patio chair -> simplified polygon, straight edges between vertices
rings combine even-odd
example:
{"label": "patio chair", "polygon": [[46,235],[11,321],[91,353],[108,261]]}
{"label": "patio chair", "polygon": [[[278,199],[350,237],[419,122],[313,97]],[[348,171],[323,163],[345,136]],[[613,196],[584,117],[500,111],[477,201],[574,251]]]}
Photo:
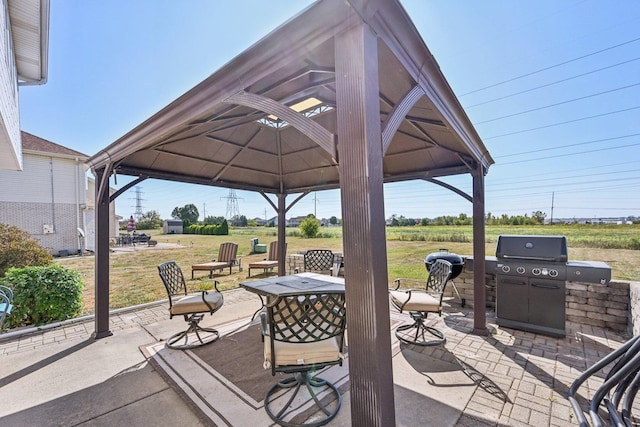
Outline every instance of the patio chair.
{"label": "patio chair", "polygon": [[[568,396],[578,423],[581,427],[609,425],[622,426],[632,426],[636,422],[632,414],[633,404],[640,386],[640,335],[636,335],[620,347],[607,355],[588,369],[573,382],[569,389]],[[591,425],[588,421],[578,400],[577,393],[581,385],[586,382],[590,383],[584,395],[592,396],[587,405]],[[593,385],[598,380],[602,384],[593,392]],[[591,378],[601,375],[605,373],[604,381]]]}
{"label": "patio chair", "polygon": [[188,324],[188,328],[184,331],[176,333],[167,339],[166,346],[173,349],[188,349],[202,346],[216,341],[220,336],[216,329],[200,327],[199,323],[203,318],[205,313],[213,314],[223,306],[224,298],[217,288],[218,282],[214,280],[214,289],[188,294],[186,285],[182,271],[175,261],[169,261],[158,265],[158,270],[169,297],[169,309],[170,317],[181,315]]}
{"label": "patio chair", "polygon": [[[314,272],[326,274],[333,274],[334,262],[334,255],[331,250],[323,249],[315,249],[311,250],[307,250],[304,255],[303,262],[303,272]],[[295,268],[295,273],[300,273],[299,268]]]}
{"label": "patio chair", "polygon": [[[278,241],[272,241],[269,246],[268,256],[265,260],[253,262],[250,263],[248,267],[248,277],[251,277],[251,269],[263,269],[265,274],[267,274],[267,271],[278,267]],[[285,243],[285,256],[287,244]]]}
{"label": "patio chair", "polygon": [[221,244],[218,253],[218,257],[211,262],[196,264],[192,265],[192,279],[194,279],[194,271],[209,271],[209,278],[211,279],[214,271],[229,268],[229,274],[232,274],[232,267],[236,265],[241,268],[241,260],[237,258],[238,243],[226,242]]}
{"label": "patio chair", "polygon": [[[277,373],[292,374],[279,381],[267,391],[264,402],[265,410],[272,420],[280,425],[291,426],[318,426],[326,424],[336,416],[340,408],[342,400],[340,392],[334,384],[317,376],[318,371],[334,365],[342,365],[344,356],[343,351],[346,322],[345,297],[344,293],[324,293],[293,296],[280,296],[266,305],[266,313],[261,313],[262,329],[264,341],[264,369],[271,369],[272,375]],[[309,423],[301,422],[292,419],[301,403],[311,399],[322,412]]]}
{"label": "patio chair", "polygon": [[13,291],[9,288],[0,284],[0,332],[2,332],[3,326],[6,316],[10,314],[12,310],[13,306]]}
{"label": "patio chair", "polygon": [[[444,259],[438,259],[431,266],[426,283],[425,289],[401,289],[418,282],[410,279],[395,279],[395,289],[390,289],[389,293],[392,305],[401,312],[408,311],[414,323],[400,326],[396,331],[397,338],[403,342],[422,346],[428,346],[444,344],[446,340],[442,331],[425,324],[428,313],[442,313],[442,303],[444,291],[452,273],[452,264]],[[426,339],[425,332],[433,335],[436,339]]]}

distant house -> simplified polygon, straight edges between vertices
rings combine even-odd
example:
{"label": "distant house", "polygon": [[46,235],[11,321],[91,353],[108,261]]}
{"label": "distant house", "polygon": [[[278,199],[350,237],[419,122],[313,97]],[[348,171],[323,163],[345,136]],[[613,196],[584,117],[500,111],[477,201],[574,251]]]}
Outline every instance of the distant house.
{"label": "distant house", "polygon": [[171,220],[164,220],[163,225],[163,234],[182,234],[183,232],[183,221],[181,220],[177,220],[173,219]]}
{"label": "distant house", "polygon": [[[23,167],[21,171],[0,170],[0,222],[15,226],[29,233],[54,255],[61,255],[75,253],[84,249],[95,251],[95,182],[87,177],[87,168],[85,161],[89,156],[28,133],[22,132]],[[111,220],[110,231],[112,236],[118,235],[115,220],[115,205],[111,202],[110,211]]]}
{"label": "distant house", "polygon": [[0,8],[0,73],[0,170],[21,170],[23,166],[22,145],[20,129],[19,102],[19,86],[28,85],[38,85],[46,83],[48,67],[49,11],[49,0],[23,0],[21,1],[2,1]]}

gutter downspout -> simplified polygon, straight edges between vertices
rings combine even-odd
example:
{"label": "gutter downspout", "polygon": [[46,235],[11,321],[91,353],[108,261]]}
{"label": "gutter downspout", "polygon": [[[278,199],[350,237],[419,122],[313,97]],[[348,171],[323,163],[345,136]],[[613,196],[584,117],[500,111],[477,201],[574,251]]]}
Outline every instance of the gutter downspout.
{"label": "gutter downspout", "polygon": [[75,198],[76,224],[77,230],[79,235],[77,239],[78,247],[78,253],[82,256],[82,247],[81,238],[79,230],[84,228],[81,227],[80,214],[80,207],[79,184],[79,179],[80,167],[79,158],[75,157],[76,166],[74,175],[75,177],[74,183],[75,189]]}

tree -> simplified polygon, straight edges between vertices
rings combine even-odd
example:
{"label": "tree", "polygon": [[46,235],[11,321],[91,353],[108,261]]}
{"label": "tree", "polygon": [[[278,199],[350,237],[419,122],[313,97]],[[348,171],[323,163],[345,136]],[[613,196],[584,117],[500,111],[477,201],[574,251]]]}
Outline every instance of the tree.
{"label": "tree", "polygon": [[338,220],[336,216],[331,216],[329,220],[329,221],[332,225],[336,225],[338,224]]}
{"label": "tree", "polygon": [[172,212],[172,217],[181,219],[185,225],[196,224],[198,220],[199,214],[197,207],[193,204],[188,204],[181,208],[175,207]]}
{"label": "tree", "polygon": [[5,271],[12,267],[20,268],[30,266],[44,266],[52,263],[52,256],[27,232],[16,227],[0,223],[0,278],[5,275]]}
{"label": "tree", "polygon": [[248,220],[245,215],[237,215],[230,219],[230,223],[232,226],[239,227],[247,227],[248,223]]}
{"label": "tree", "polygon": [[535,223],[540,224],[544,224],[544,221],[546,217],[546,213],[543,212],[538,210],[539,211],[532,212],[532,217]]}
{"label": "tree", "polygon": [[136,224],[136,229],[156,229],[162,227],[162,220],[158,212],[154,210],[151,210],[141,215],[140,218]]}
{"label": "tree", "polygon": [[303,236],[309,238],[315,238],[319,230],[319,221],[312,215],[306,217],[300,224],[300,228]]}
{"label": "tree", "polygon": [[227,220],[222,216],[208,216],[204,218],[203,223],[206,225],[219,225],[223,223],[223,222]]}

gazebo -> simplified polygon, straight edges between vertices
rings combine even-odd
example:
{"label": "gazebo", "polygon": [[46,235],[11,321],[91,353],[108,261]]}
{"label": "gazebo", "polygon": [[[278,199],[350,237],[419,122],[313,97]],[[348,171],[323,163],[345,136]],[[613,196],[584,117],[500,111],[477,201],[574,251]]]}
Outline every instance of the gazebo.
{"label": "gazebo", "polygon": [[[398,0],[319,0],[285,23],[169,105],[88,160],[96,179],[96,279],[95,338],[109,336],[109,203],[131,187],[146,179],[160,179],[258,192],[268,200],[278,214],[278,240],[283,253],[285,241],[285,216],[288,209],[312,190],[340,189],[342,204],[344,255],[350,266],[345,273],[348,313],[352,423],[356,425],[387,426],[395,423],[386,255],[383,183],[420,179],[447,187],[473,202],[474,232],[474,333],[486,333],[484,275],[484,178],[493,161],[412,22]],[[472,196],[441,181],[438,177],[467,174],[472,178]],[[109,177],[115,174],[135,176],[135,180],[109,195]],[[283,257],[278,271],[285,272]]]}

